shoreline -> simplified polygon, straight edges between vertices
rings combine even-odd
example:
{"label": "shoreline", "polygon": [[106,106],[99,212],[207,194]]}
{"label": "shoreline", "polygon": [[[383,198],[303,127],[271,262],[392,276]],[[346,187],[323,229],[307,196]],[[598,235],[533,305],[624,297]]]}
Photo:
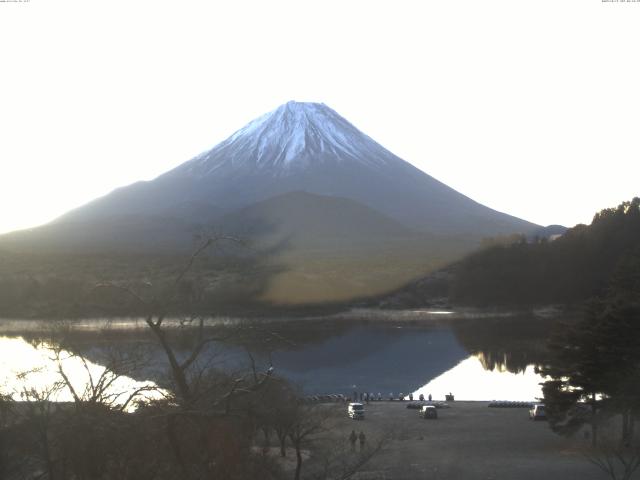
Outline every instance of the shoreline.
{"label": "shoreline", "polygon": [[[352,325],[380,324],[429,325],[447,324],[453,321],[492,319],[506,319],[511,318],[517,321],[528,319],[539,319],[544,320],[575,315],[578,309],[569,307],[549,306],[545,307],[517,310],[476,308],[466,307],[449,310],[439,309],[414,309],[392,310],[357,308],[335,314],[303,316],[273,316],[267,315],[263,317],[247,316],[204,316],[204,326],[209,328],[259,324],[282,325],[295,324],[299,325],[323,323],[329,325],[335,324]],[[72,319],[20,318],[0,318],[0,333],[16,333],[24,331],[33,331],[46,330],[53,326],[61,324],[74,330],[99,330],[103,329],[126,330],[146,329],[144,316],[115,316],[113,317],[92,317]],[[169,328],[178,328],[190,325],[181,318],[175,316],[166,318],[165,325]]]}

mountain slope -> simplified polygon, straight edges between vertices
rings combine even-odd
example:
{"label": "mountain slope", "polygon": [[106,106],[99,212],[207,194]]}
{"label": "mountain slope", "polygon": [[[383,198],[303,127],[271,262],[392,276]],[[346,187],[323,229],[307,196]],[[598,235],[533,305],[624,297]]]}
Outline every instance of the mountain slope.
{"label": "mountain slope", "polygon": [[22,252],[89,253],[170,253],[187,251],[196,248],[195,238],[202,230],[202,225],[174,216],[147,215],[141,214],[125,214],[86,219],[72,219],[62,222],[55,222],[39,227],[14,232],[0,236],[0,247]]}
{"label": "mountain slope", "polygon": [[262,201],[226,215],[219,220],[225,231],[251,240],[250,247],[257,252],[269,252],[264,255],[278,271],[271,278],[260,299],[270,302],[293,304],[341,301],[385,292],[443,264],[449,259],[456,258],[471,247],[468,242],[414,231],[368,207],[349,199],[316,195],[305,192],[291,192]]}
{"label": "mountain slope", "polygon": [[317,195],[299,191],[276,196],[241,209],[219,219],[220,228],[243,238],[250,238],[263,243],[286,241],[294,245],[296,249],[322,248],[326,249],[355,248],[403,239],[421,239],[426,240],[426,236],[411,230],[394,220],[385,216],[374,210],[350,199]]}
{"label": "mountain slope", "polygon": [[290,102],[255,120],[212,149],[149,182],[140,182],[117,190],[62,217],[58,221],[78,220],[118,215],[124,212],[148,215],[159,215],[179,204],[191,203],[212,205],[223,211],[229,212],[272,197],[294,191],[304,191],[320,195],[350,198],[414,229],[446,234],[463,234],[478,237],[497,234],[532,231],[537,225],[488,208],[455,191],[399,158],[361,132],[331,109],[323,104]]}

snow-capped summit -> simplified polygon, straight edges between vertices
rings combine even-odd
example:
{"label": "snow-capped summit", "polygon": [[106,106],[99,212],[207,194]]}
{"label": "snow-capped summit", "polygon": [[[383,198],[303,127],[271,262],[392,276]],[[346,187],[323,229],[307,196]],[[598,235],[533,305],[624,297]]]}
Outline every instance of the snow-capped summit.
{"label": "snow-capped summit", "polygon": [[249,123],[213,149],[202,154],[178,169],[175,173],[185,173],[196,176],[207,176],[226,165],[237,167],[244,166],[268,171],[272,175],[285,175],[293,170],[308,167],[311,162],[330,163],[349,161],[362,163],[370,166],[383,165],[389,162],[390,153],[330,108],[322,103],[312,103],[291,101]]}

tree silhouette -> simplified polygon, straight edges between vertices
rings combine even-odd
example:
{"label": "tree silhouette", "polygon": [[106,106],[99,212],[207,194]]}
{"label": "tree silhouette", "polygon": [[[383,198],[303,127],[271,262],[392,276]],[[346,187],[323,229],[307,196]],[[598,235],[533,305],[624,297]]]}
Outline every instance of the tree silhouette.
{"label": "tree silhouette", "polygon": [[[639,257],[633,252],[640,248],[640,197],[614,207],[605,209],[595,215],[590,226],[577,225],[556,240],[548,242],[527,242],[516,237],[505,243],[492,242],[490,246],[466,258],[454,266],[450,294],[454,302],[481,305],[500,305],[521,306],[556,303],[580,303],[594,296],[603,295],[621,265],[628,264],[630,256]],[[638,281],[638,263],[628,267],[628,281]]]}
{"label": "tree silhouette", "polygon": [[553,355],[551,361],[541,369],[543,374],[551,378],[542,386],[551,427],[558,433],[571,434],[587,422],[592,426],[592,444],[597,446],[597,427],[615,416],[621,417],[620,443],[629,444],[633,441],[635,419],[640,412],[640,303],[640,284],[635,266],[640,262],[639,249],[626,256],[616,271],[604,296],[590,302],[583,318],[574,324],[562,326],[552,339],[550,348]]}

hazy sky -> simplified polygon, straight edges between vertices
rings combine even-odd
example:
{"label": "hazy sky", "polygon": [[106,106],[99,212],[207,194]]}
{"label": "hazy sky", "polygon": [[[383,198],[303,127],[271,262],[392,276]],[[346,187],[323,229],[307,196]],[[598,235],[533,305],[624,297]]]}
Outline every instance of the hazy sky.
{"label": "hazy sky", "polygon": [[459,191],[488,206],[540,224],[589,222],[594,212],[640,194],[640,3],[588,0],[322,1],[101,1],[25,0],[21,3],[0,2],[0,205],[0,231],[37,225],[121,185],[152,178],[218,143],[251,119],[289,100],[324,102],[391,151]]}

